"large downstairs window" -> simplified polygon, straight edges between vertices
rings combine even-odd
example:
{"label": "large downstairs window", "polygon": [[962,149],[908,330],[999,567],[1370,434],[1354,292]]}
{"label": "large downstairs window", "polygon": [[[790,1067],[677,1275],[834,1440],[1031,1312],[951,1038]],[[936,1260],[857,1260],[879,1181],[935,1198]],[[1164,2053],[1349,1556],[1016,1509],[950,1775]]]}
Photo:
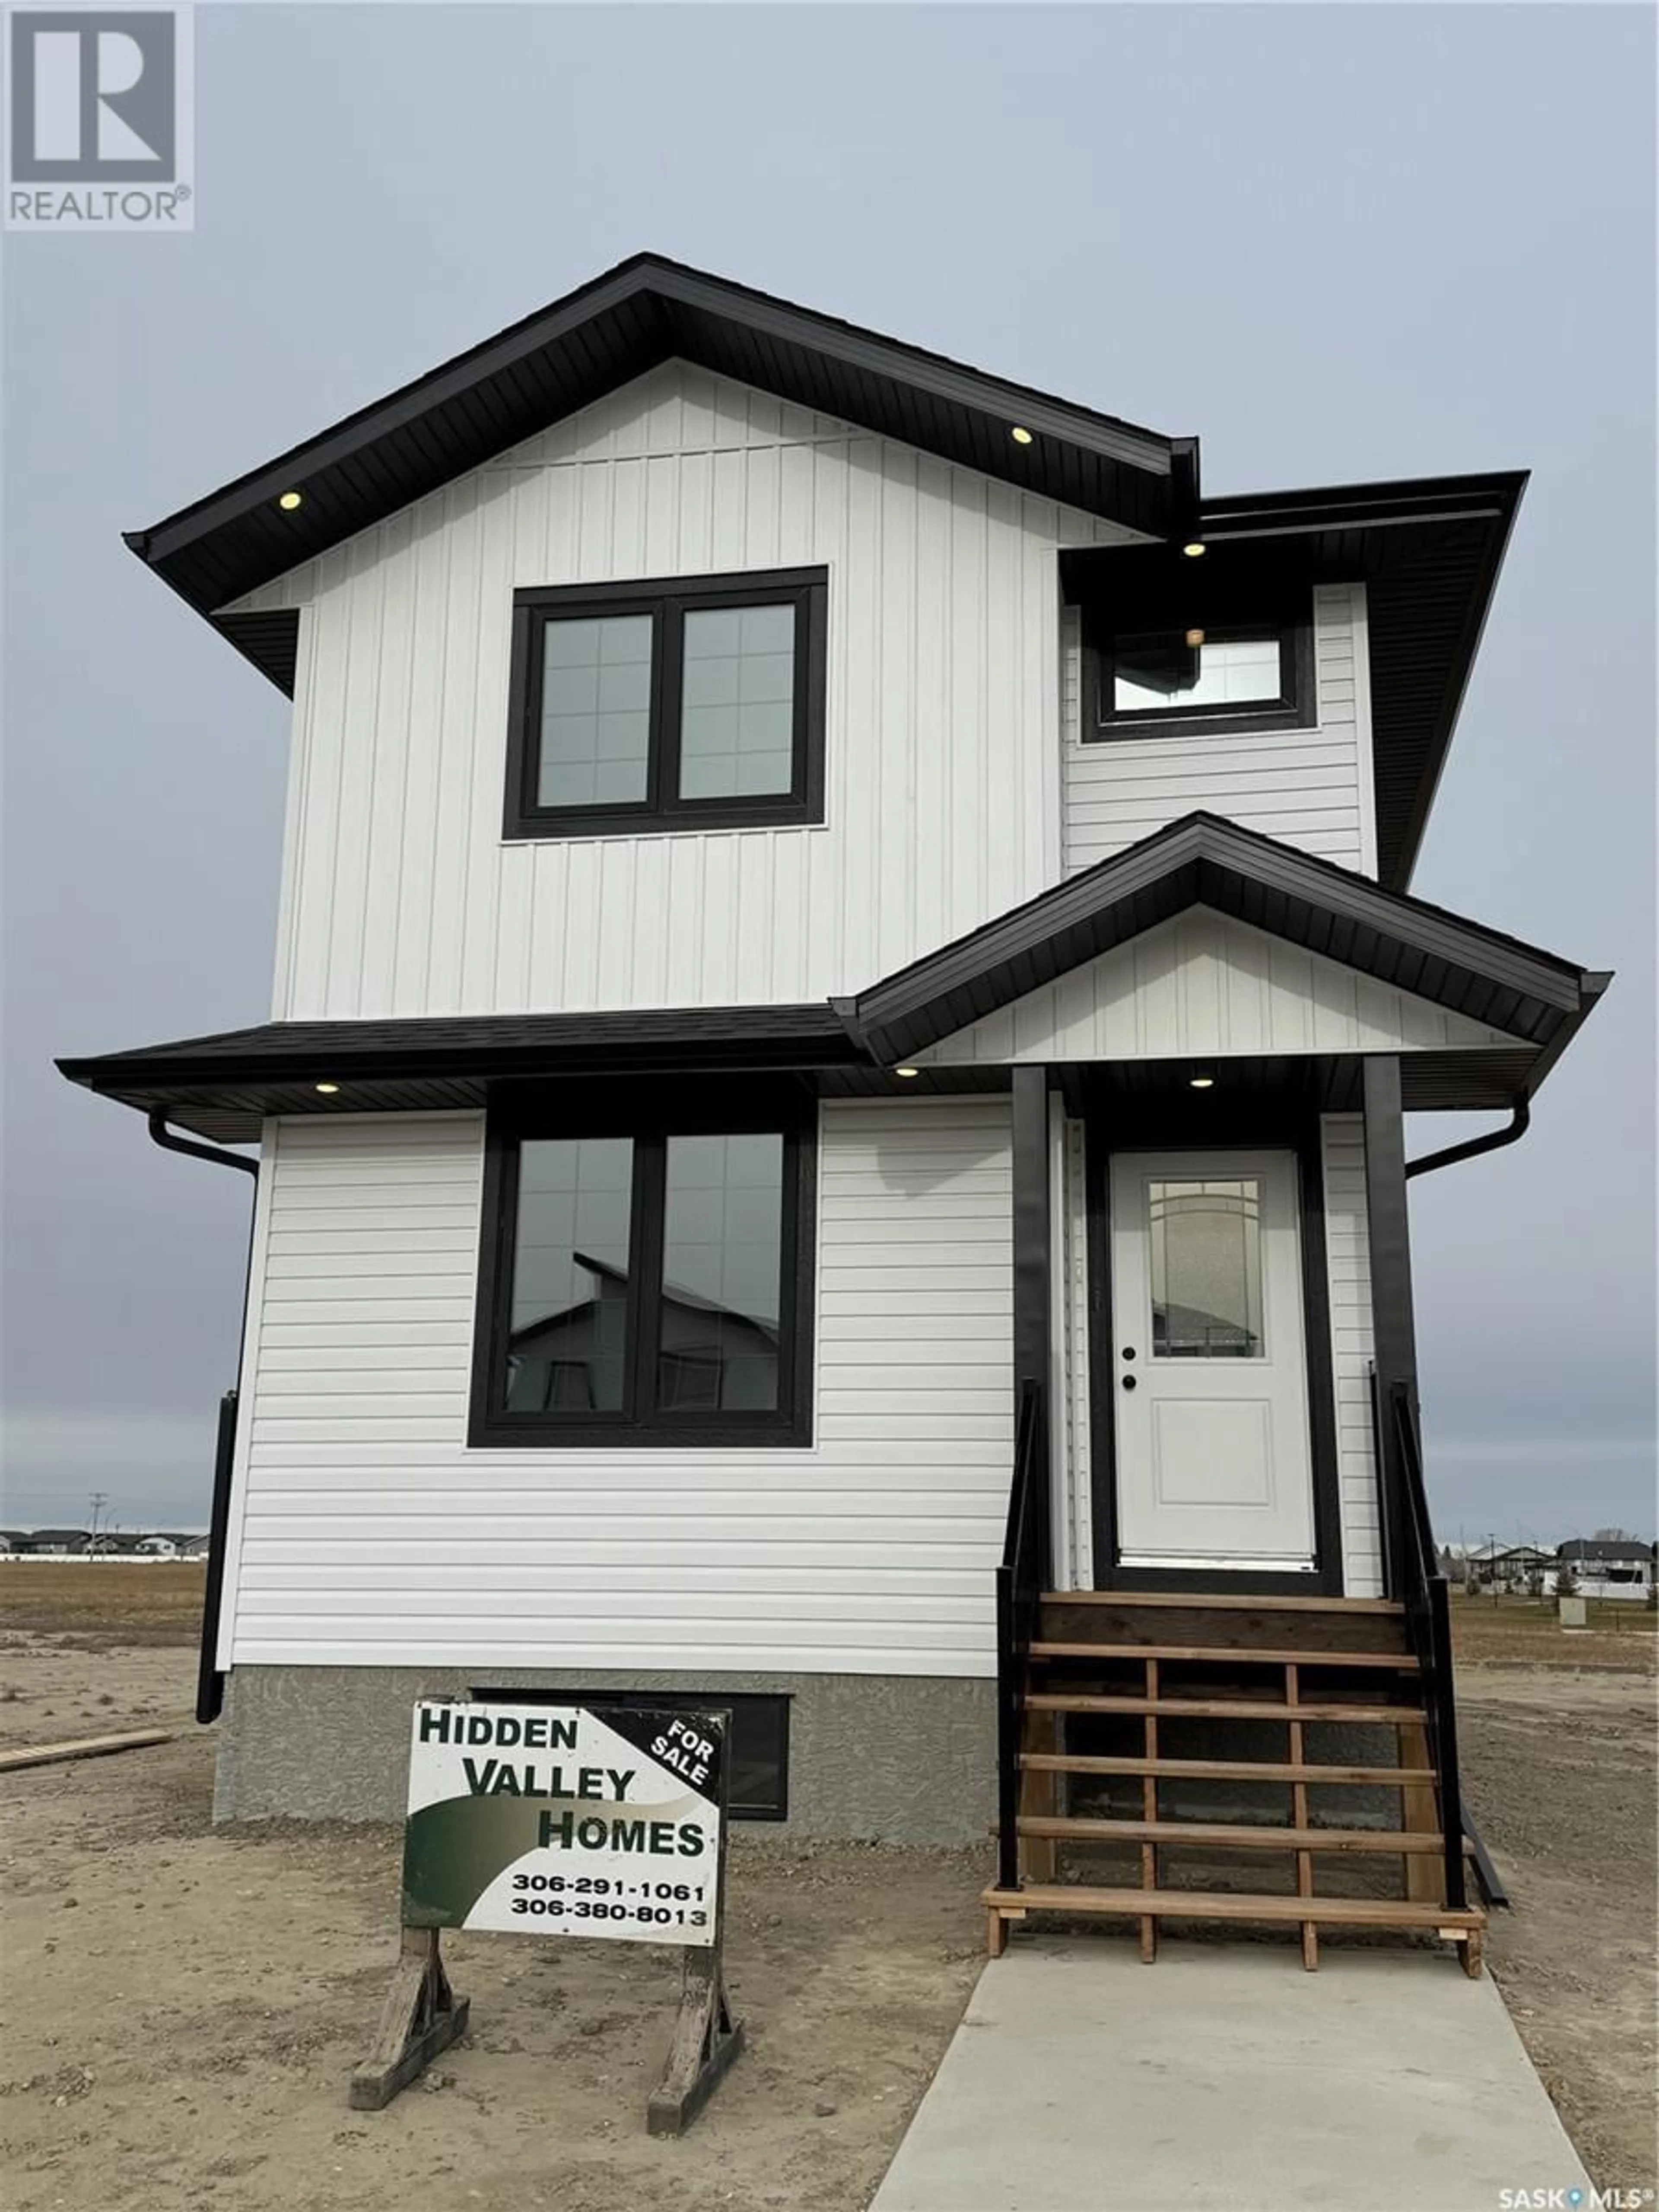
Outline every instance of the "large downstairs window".
{"label": "large downstairs window", "polygon": [[580,1108],[494,1114],[489,1139],[472,1425],[474,1443],[755,1446],[810,1442],[810,1320],[814,1152],[811,1101],[784,1092],[696,1101],[666,1119],[643,1119],[613,1097]]}
{"label": "large downstairs window", "polygon": [[823,820],[826,571],[817,568],[612,586],[522,590],[515,594],[505,834],[510,838],[811,823]]}

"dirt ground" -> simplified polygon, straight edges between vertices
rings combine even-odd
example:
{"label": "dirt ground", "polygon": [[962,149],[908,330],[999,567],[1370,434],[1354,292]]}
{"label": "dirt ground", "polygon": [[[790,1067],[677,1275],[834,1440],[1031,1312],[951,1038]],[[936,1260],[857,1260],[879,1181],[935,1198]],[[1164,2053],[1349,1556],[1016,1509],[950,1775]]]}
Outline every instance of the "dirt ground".
{"label": "dirt ground", "polygon": [[[392,2212],[427,2197],[486,2211],[855,2212],[866,2204],[955,2026],[982,1962],[979,1854],[772,1844],[744,1829],[734,1844],[727,1960],[750,2043],[696,2127],[678,2142],[647,2137],[642,2110],[662,2066],[676,1986],[672,1954],[641,1948],[447,1938],[457,1986],[472,1998],[472,2034],[383,2114],[349,2112],[346,2080],[368,2044],[396,1944],[396,1832],[274,1823],[216,1832],[210,1826],[212,1735],[189,1722],[195,1655],[184,1641],[200,1574],[160,1568],[88,1571],[27,1566],[0,1583],[0,1747],[176,1721],[181,1734],[162,1747],[0,1778],[0,1841],[11,1872],[0,1924],[7,2027],[0,2094],[0,2170],[10,2212]],[[1653,2182],[1654,1641],[1631,1638],[1613,1665],[1563,1668],[1548,1648],[1508,1664],[1466,1659],[1462,1676],[1468,1796],[1516,1898],[1513,1913],[1495,1915],[1489,1955],[1519,2027],[1595,2179],[1605,2188]],[[63,1575],[58,1594],[23,1576]]]}

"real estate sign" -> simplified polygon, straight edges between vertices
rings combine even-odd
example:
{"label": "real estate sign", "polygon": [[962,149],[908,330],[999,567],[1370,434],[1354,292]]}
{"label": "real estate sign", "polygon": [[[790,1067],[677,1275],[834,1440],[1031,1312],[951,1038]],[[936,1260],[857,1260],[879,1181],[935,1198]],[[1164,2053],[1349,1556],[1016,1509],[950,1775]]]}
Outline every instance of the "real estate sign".
{"label": "real estate sign", "polygon": [[597,1709],[478,1700],[422,1699],[414,1707],[403,1880],[403,1920],[409,1928],[458,1928],[709,1947],[717,1940],[726,1715],[616,1705]]}

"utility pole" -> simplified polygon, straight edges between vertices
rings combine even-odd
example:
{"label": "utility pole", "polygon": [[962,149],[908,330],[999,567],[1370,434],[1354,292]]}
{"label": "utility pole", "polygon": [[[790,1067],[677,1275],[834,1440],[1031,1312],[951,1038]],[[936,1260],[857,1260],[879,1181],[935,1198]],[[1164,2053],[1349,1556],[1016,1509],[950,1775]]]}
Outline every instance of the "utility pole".
{"label": "utility pole", "polygon": [[89,1494],[90,1522],[88,1551],[95,1554],[98,1550],[98,1522],[100,1511],[108,1503],[108,1492],[96,1491]]}

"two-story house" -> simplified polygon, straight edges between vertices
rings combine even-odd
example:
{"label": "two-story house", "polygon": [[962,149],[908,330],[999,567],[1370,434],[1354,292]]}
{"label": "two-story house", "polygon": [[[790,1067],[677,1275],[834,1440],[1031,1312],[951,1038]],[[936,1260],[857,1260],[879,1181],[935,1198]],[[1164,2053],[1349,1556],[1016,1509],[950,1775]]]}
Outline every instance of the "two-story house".
{"label": "two-story house", "polygon": [[[70,1078],[140,1109],[173,1146],[258,1146],[250,1288],[239,1389],[223,1418],[202,1711],[221,1719],[222,1814],[393,1815],[416,1692],[657,1690],[732,1704],[743,1809],[816,1833],[934,1840],[1002,1832],[991,1929],[1055,1900],[1156,1922],[1193,1904],[1299,1923],[1397,1919],[1454,1934],[1477,1963],[1480,1908],[1467,1902],[1443,1612],[1419,1468],[1406,1189],[1412,1109],[1509,1109],[1508,1140],[1607,980],[1407,891],[1523,481],[1511,473],[1205,499],[1196,439],[1164,436],[647,254],[131,538],[137,554],[295,703],[273,1018],[246,1030],[62,1063]],[[1272,1864],[1241,1893],[1182,1872],[1195,1845]],[[1060,1850],[1129,1854],[1115,1877],[1055,1888]],[[1360,1859],[1404,1875],[1402,1898],[1325,1893]]]}

